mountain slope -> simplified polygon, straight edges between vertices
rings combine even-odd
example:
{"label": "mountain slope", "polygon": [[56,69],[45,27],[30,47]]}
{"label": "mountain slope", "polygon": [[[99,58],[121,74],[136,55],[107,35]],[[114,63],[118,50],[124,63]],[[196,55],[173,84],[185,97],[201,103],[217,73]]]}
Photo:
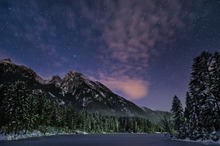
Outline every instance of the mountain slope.
{"label": "mountain slope", "polygon": [[123,116],[144,116],[146,115],[145,111],[133,103],[113,93],[112,91],[102,84],[98,82],[92,81],[83,76],[82,74],[72,71],[66,74],[62,80],[59,76],[54,76],[49,80],[45,80],[35,73],[32,69],[22,65],[17,65],[12,63],[10,59],[6,59],[1,61],[0,62],[0,84],[9,82],[13,82],[19,80],[25,81],[30,89],[40,89],[45,92],[49,96],[63,100],[67,104],[71,104],[75,109],[80,110],[85,110],[89,112],[98,112],[106,115]]}
{"label": "mountain slope", "polygon": [[162,115],[166,113],[167,114],[172,114],[170,112],[164,111],[153,110],[146,107],[142,107],[142,108],[146,113],[146,118],[147,118],[153,123],[159,124],[161,119]]}

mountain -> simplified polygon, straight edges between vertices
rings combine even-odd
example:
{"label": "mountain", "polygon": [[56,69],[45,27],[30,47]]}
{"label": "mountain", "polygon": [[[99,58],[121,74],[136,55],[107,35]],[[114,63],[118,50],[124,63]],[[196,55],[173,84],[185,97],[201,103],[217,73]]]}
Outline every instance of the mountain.
{"label": "mountain", "polygon": [[57,98],[66,104],[71,104],[75,109],[80,110],[84,110],[93,113],[98,112],[102,114],[108,115],[121,116],[146,116],[146,112],[144,110],[133,103],[114,93],[108,88],[100,82],[94,81],[88,79],[80,73],[73,71],[68,72],[62,80],[59,76],[54,76],[49,80],[45,80],[35,73],[32,69],[22,65],[17,65],[13,63],[10,59],[5,59],[0,61],[0,84],[10,82],[14,82],[18,80],[26,81],[29,89],[33,90],[34,89],[39,89],[45,92],[49,96]]}
{"label": "mountain", "polygon": [[164,114],[170,114],[171,116],[171,113],[166,111],[153,110],[149,108],[145,107],[143,107],[141,108],[145,111],[146,115],[146,119],[147,117],[152,123],[156,123],[159,124],[161,119],[161,116]]}

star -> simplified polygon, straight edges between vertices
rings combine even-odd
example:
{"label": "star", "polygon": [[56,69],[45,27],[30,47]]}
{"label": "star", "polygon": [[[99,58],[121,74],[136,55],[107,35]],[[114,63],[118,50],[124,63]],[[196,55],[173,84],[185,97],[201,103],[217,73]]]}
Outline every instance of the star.
{"label": "star", "polygon": [[[184,105],[190,75],[190,72],[193,59],[205,50],[212,52],[219,51],[220,29],[220,5],[219,1],[197,1],[193,0],[186,3],[180,0],[173,1],[153,0],[142,1],[128,0],[115,2],[107,0],[99,1],[100,0],[64,1],[53,0],[52,4],[49,0],[41,1],[29,1],[22,0],[18,1],[3,1],[0,10],[0,58],[10,58],[21,64],[27,65],[35,70],[43,77],[51,77],[55,74],[63,75],[66,72],[73,69],[79,72],[103,83],[114,92],[127,99],[132,100],[135,104],[159,110],[169,110],[170,100],[176,93]],[[157,100],[164,100],[165,105],[158,104]],[[131,89],[139,89],[132,92]],[[139,92],[144,94],[137,94]]]}

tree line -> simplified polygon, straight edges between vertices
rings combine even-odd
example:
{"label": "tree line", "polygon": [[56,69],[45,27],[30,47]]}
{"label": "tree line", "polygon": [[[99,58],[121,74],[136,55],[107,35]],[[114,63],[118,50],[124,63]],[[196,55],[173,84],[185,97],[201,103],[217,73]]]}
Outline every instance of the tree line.
{"label": "tree line", "polygon": [[77,130],[85,131],[90,133],[113,132],[151,132],[154,130],[158,130],[159,128],[155,126],[147,119],[143,117],[118,117],[101,115],[98,113],[89,113],[85,111],[76,111],[71,104],[67,104],[55,97],[48,97],[44,91],[38,89],[34,90],[29,89],[24,81],[15,81],[17,82],[4,84],[0,85],[0,131],[3,133],[17,133],[21,131],[26,131],[38,130],[44,133],[49,132],[51,128],[62,131],[73,133]]}
{"label": "tree line", "polygon": [[194,140],[201,139],[209,139],[218,140],[220,136],[220,76],[220,56],[219,52],[212,53],[206,52],[202,52],[199,56],[195,58],[192,67],[188,93],[187,91],[186,96],[186,106],[184,111],[182,105],[178,97],[174,95],[173,102],[171,110],[173,114],[174,122],[174,128],[177,132],[177,138],[185,138],[187,137]]}

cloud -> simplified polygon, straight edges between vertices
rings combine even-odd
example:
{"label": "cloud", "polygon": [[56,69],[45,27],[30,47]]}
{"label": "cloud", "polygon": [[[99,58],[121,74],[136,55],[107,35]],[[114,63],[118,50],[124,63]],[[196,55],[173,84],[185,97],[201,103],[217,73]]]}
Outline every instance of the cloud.
{"label": "cloud", "polygon": [[[179,2],[172,1],[156,3],[156,2],[152,0],[148,1],[132,1],[122,0],[115,4],[111,4],[114,5],[110,8],[111,12],[105,17],[105,21],[109,24],[103,27],[105,36],[104,40],[109,49],[106,52],[110,57],[110,58],[123,64],[127,64],[128,63],[132,65],[138,62],[139,66],[143,67],[144,70],[148,66],[149,60],[159,49],[159,45],[165,44],[168,39],[173,35],[176,29],[184,26],[183,20],[179,16],[181,12],[181,6]],[[166,3],[166,7],[159,7],[161,3],[161,5]],[[134,65],[134,70],[136,67]],[[103,49],[104,52],[106,51]]]}
{"label": "cloud", "polygon": [[[91,37],[92,32],[99,30],[103,34],[99,36],[98,40],[104,44],[99,49],[102,55],[100,57],[102,61],[102,66],[95,75],[100,82],[102,82],[115,91],[116,91],[134,100],[146,97],[149,91],[149,87],[147,77],[147,71],[150,64],[150,60],[159,54],[160,50],[165,46],[171,37],[175,35],[176,31],[184,27],[186,21],[180,18],[183,7],[183,3],[180,1],[160,1],[150,0],[146,1],[126,0],[122,0],[118,1],[105,1],[104,4],[106,10],[102,18],[84,3],[83,7],[88,15],[87,18],[93,22],[87,31]],[[98,20],[99,24],[97,29],[97,23],[93,20]]]}
{"label": "cloud", "polygon": [[[81,49],[86,49],[78,52],[84,52],[91,48],[98,47],[98,52],[94,50],[100,65],[91,75],[108,86],[115,91],[131,99],[139,99],[147,96],[149,91],[149,84],[147,72],[149,68],[151,59],[158,55],[163,48],[176,33],[180,29],[184,28],[188,15],[192,20],[193,15],[189,14],[182,19],[182,11],[186,5],[180,0],[173,1],[171,0],[125,0],[111,1],[107,0],[99,1],[63,1],[61,6],[57,1],[24,1],[20,3],[9,2],[12,7],[9,13],[13,17],[7,26],[10,30],[11,35],[13,35],[13,41],[9,40],[4,40],[11,43],[16,42],[21,47],[25,48],[33,54],[41,54],[47,62],[58,68],[65,67],[72,63],[70,57],[74,52],[72,50],[62,49],[62,47],[72,48],[77,46]],[[80,54],[82,59],[85,54]],[[73,43],[77,41],[80,43]],[[62,51],[69,51],[64,53]],[[16,44],[11,45],[15,46]]]}
{"label": "cloud", "polygon": [[136,100],[147,96],[148,92],[148,83],[146,81],[138,79],[131,79],[127,77],[124,77],[119,80],[115,78],[107,78],[105,75],[105,77],[99,80],[101,82],[107,86],[111,89],[121,94],[127,98],[131,99],[132,100]]}

